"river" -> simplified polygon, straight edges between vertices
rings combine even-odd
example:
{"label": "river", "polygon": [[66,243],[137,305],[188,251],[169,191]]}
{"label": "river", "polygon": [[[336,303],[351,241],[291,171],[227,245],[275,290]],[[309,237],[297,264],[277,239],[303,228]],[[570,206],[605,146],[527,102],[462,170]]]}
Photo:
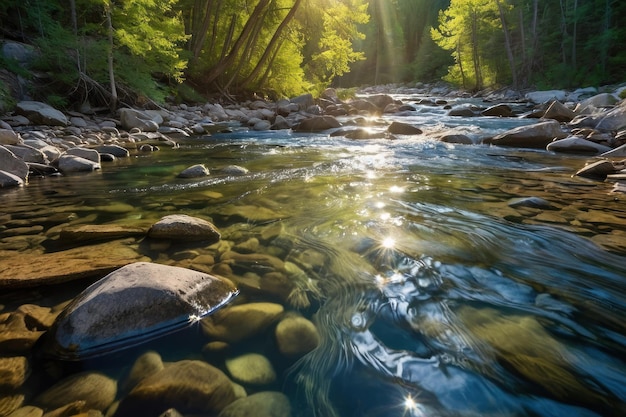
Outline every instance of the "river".
{"label": "river", "polygon": [[[289,131],[251,132],[243,130],[181,140],[180,147],[103,163],[102,170],[90,174],[34,179],[22,189],[1,190],[3,213],[15,221],[2,231],[6,237],[11,226],[29,228],[33,212],[71,213],[74,223],[152,223],[167,214],[182,213],[212,220],[227,239],[278,222],[290,237],[288,255],[263,244],[258,249],[288,260],[307,252],[318,254],[325,260],[308,272],[307,302],[295,309],[315,323],[321,335],[321,346],[295,363],[274,364],[281,372],[274,388],[289,395],[294,416],[614,416],[626,413],[626,249],[626,211],[623,194],[609,194],[612,185],[572,176],[589,158],[575,155],[558,155],[539,150],[442,143],[432,136],[453,126],[475,139],[531,122],[523,119],[449,118],[444,112],[423,105],[412,115],[392,117],[424,128],[425,135],[360,141],[320,134],[300,134]],[[81,289],[81,284],[38,291],[23,291],[0,297],[7,310],[26,302],[42,303],[69,297]],[[191,330],[162,343],[163,357],[194,357],[198,334]],[[19,247],[22,252],[60,249],[44,228],[43,232],[30,231],[30,247]],[[185,265],[185,248],[168,248],[147,253],[156,262]],[[180,179],[175,176],[185,168],[202,162],[214,173],[202,179]],[[84,367],[119,373],[120,364],[100,361]],[[235,164],[249,169],[247,175],[220,174],[219,168]],[[0,249],[15,250],[15,239],[0,239]],[[250,276],[242,273],[242,294]],[[262,344],[245,346],[250,350],[264,350]],[[531,198],[542,199],[539,207],[533,206]]]}

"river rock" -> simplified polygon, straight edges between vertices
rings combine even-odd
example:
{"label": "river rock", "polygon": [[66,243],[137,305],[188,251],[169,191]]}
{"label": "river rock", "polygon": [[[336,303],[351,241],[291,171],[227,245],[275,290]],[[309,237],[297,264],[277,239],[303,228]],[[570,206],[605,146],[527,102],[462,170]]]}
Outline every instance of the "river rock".
{"label": "river rock", "polygon": [[11,173],[1,170],[0,171],[0,188],[6,188],[24,186],[24,180]]}
{"label": "river rock", "polygon": [[3,393],[0,397],[0,416],[8,416],[13,412],[18,409],[23,405],[25,397],[23,393],[13,393],[15,394],[7,393]]}
{"label": "river rock", "polygon": [[15,110],[17,114],[27,117],[33,124],[55,126],[66,126],[70,124],[67,118],[63,113],[44,103],[35,101],[22,101],[18,103],[17,102]]}
{"label": "river rock", "polygon": [[231,403],[237,399],[233,385],[229,378],[220,370],[204,362],[196,360],[184,360],[170,364],[160,371],[142,380],[126,397],[122,399],[114,416],[119,417],[157,417],[168,409],[173,408],[184,414],[206,414],[213,415],[218,413]]}
{"label": "river rock", "polygon": [[320,342],[320,337],[316,327],[311,321],[303,317],[294,315],[286,317],[280,321],[276,327],[275,334],[279,350],[283,355],[290,356],[301,356],[316,348]]}
{"label": "river rock", "polygon": [[237,165],[229,165],[219,169],[220,174],[239,176],[249,174],[249,170],[247,168]]}
{"label": "river rock", "polygon": [[0,145],[17,145],[23,142],[21,138],[16,132],[11,129],[0,129]]}
{"label": "river rock", "polygon": [[64,173],[81,172],[90,172],[101,168],[100,164],[90,160],[77,156],[65,154],[61,156],[58,160],[58,167],[60,171]]}
{"label": "river rock", "polygon": [[10,413],[5,416],[8,417],[43,417],[44,412],[41,408],[33,406],[23,406]]}
{"label": "river rock", "polygon": [[574,111],[578,114],[590,113],[594,111],[599,108],[606,108],[614,106],[618,102],[618,98],[614,94],[606,93],[601,93],[588,98],[584,100],[577,104]]}
{"label": "river rock", "polygon": [[38,163],[43,164],[47,162],[46,155],[40,150],[23,144],[18,146],[10,145],[5,145],[3,146],[12,152],[19,158],[25,162],[30,163]]}
{"label": "river rock", "polygon": [[397,122],[393,121],[386,130],[391,134],[410,135],[418,135],[423,133],[423,131],[417,127],[407,123]]}
{"label": "river rock", "polygon": [[34,401],[35,405],[48,410],[59,408],[76,401],[85,401],[85,408],[103,411],[113,403],[117,394],[117,382],[111,378],[103,374],[96,372],[85,372],[72,375],[58,382],[38,396]]}
{"label": "river rock", "polygon": [[576,115],[573,110],[570,109],[564,105],[559,101],[553,101],[549,106],[545,112],[542,118],[556,120],[560,122],[568,122],[574,119]]}
{"label": "river rock", "polygon": [[139,110],[128,108],[123,108],[119,110],[121,127],[129,131],[133,129],[138,129],[144,132],[158,132],[159,125],[150,114]]}
{"label": "river rock", "polygon": [[466,135],[462,134],[443,134],[445,135],[441,136],[439,140],[446,143],[471,144],[474,144],[471,138]]}
{"label": "river rock", "polygon": [[25,382],[28,376],[29,371],[29,367],[27,358],[23,356],[17,356],[13,357],[0,357],[0,392],[8,389],[13,391],[19,389]]}
{"label": "river rock", "polygon": [[133,237],[137,237],[144,236],[147,232],[147,228],[111,224],[97,225],[91,225],[83,225],[69,226],[60,231],[60,240],[68,242],[81,242],[111,240]]}
{"label": "river rock", "polygon": [[625,144],[606,152],[601,155],[603,157],[626,157],[626,144]]}
{"label": "river rock", "polygon": [[211,174],[204,164],[196,164],[185,169],[177,175],[180,178],[196,178],[208,176]]}
{"label": "river rock", "polygon": [[4,146],[0,146],[0,169],[18,178],[23,182],[26,182],[27,176],[28,178],[29,169],[27,164]]}
{"label": "river rock", "polygon": [[125,148],[121,146],[117,145],[102,145],[97,148],[98,153],[110,154],[118,158],[125,158],[130,156],[130,152]]}
{"label": "river rock", "polygon": [[26,324],[24,314],[14,313],[9,316],[3,323],[0,323],[0,354],[8,354],[25,353],[29,352],[44,332],[29,329]]}
{"label": "river rock", "polygon": [[555,139],[562,139],[568,135],[561,129],[560,123],[554,120],[548,120],[533,125],[516,127],[485,141],[485,143],[490,143],[494,145],[503,146],[534,148],[544,148]]}
{"label": "river rock", "polygon": [[318,132],[334,128],[337,128],[341,126],[339,122],[335,117],[331,116],[316,116],[302,120],[298,125],[294,127],[294,130],[300,132]]}
{"label": "river rock", "polygon": [[101,161],[100,156],[97,150],[78,147],[67,149],[66,154],[80,157],[86,159],[95,163],[99,165]]}
{"label": "river rock", "polygon": [[612,174],[618,172],[619,168],[615,163],[607,159],[603,159],[589,164],[577,171],[575,175],[580,176],[591,178],[606,178],[607,175]]}
{"label": "river rock", "polygon": [[626,128],[626,99],[621,104],[610,111],[604,115],[604,117],[600,120],[596,126],[596,128],[600,130],[613,131],[617,131]]}
{"label": "river rock", "polygon": [[260,303],[249,303],[230,307],[202,320],[201,325],[203,333],[210,338],[231,343],[235,343],[259,334],[264,332],[270,325],[278,320],[283,313],[284,309],[282,305],[273,303],[262,302]]}
{"label": "river rock", "polygon": [[538,91],[530,92],[525,95],[525,98],[530,101],[537,104],[541,104],[546,103],[552,100],[555,100],[563,102],[567,100],[567,92],[560,90],[548,90],[546,91]]}
{"label": "river rock", "polygon": [[243,384],[260,385],[265,385],[272,384],[276,379],[276,373],[271,363],[265,356],[255,353],[249,353],[234,358],[226,359],[225,364],[226,368],[233,379]]}
{"label": "river rock", "polygon": [[156,352],[150,351],[143,354],[135,361],[123,386],[123,391],[127,392],[131,390],[141,381],[146,378],[163,370],[164,366],[161,356]]}
{"label": "river rock", "polygon": [[497,104],[487,108],[480,113],[484,116],[499,117],[513,117],[514,115],[510,106],[506,104],[502,103],[501,104]]}
{"label": "river rock", "polygon": [[291,407],[290,402],[287,396],[281,392],[263,391],[251,395],[237,400],[224,408],[218,417],[248,417],[252,416],[257,417],[291,417]]}
{"label": "river rock", "polygon": [[586,139],[579,136],[569,136],[569,137],[551,142],[546,147],[547,151],[566,153],[600,154],[611,150],[611,148]]}
{"label": "river rock", "polygon": [[207,241],[207,244],[217,243],[220,240],[221,234],[213,224],[203,219],[186,215],[169,215],[164,217],[152,226],[148,232],[148,236],[155,239],[162,239],[192,241]]}
{"label": "river rock", "polygon": [[144,262],[137,262],[118,269],[90,286],[80,294],[63,310],[46,336],[43,351],[49,356],[64,359],[83,359],[134,346],[184,327],[217,310],[234,299],[238,291],[230,281],[211,275],[183,268]]}

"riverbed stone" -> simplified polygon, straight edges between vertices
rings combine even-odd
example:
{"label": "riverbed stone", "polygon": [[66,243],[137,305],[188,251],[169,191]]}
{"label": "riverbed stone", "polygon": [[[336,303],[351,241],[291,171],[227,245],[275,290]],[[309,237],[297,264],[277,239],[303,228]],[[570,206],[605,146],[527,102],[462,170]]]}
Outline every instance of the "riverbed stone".
{"label": "riverbed stone", "polygon": [[134,241],[114,241],[100,244],[88,245],[67,250],[41,254],[23,253],[16,257],[5,253],[0,253],[0,262],[4,264],[0,272],[0,288],[23,288],[46,284],[56,284],[86,278],[102,276],[118,268],[133,262],[147,259],[128,245]]}
{"label": "riverbed stone", "polygon": [[46,390],[35,398],[34,404],[46,410],[51,410],[62,407],[75,401],[84,401],[86,409],[94,409],[102,411],[106,410],[115,400],[117,393],[117,382],[113,379],[99,372],[82,372],[70,376],[61,380]]}
{"label": "riverbed stone", "polygon": [[556,120],[560,122],[568,122],[574,119],[576,115],[574,111],[569,108],[559,101],[554,101],[548,106],[542,118]]}
{"label": "riverbed stone", "polygon": [[90,160],[78,156],[66,154],[60,157],[58,161],[58,166],[60,171],[64,173],[83,172],[90,172],[101,168],[100,164]]}
{"label": "riverbed stone", "polygon": [[167,365],[164,369],[145,378],[125,397],[121,401],[115,415],[117,417],[134,417],[138,416],[157,417],[171,407],[184,414],[217,414],[228,405],[237,399],[232,382],[223,372],[208,363],[197,360],[183,360]]}
{"label": "riverbed stone", "polygon": [[4,145],[4,147],[8,149],[12,152],[19,158],[25,162],[40,163],[42,164],[47,162],[46,155],[38,149],[23,144],[18,146],[14,145]]}
{"label": "riverbed stone", "polygon": [[276,322],[284,312],[284,307],[280,304],[264,302],[260,302],[233,306],[219,311],[212,315],[201,320],[201,325],[203,333],[210,338],[231,343],[235,343],[259,334],[267,330],[269,326]]}
{"label": "riverbed stone", "polygon": [[0,416],[6,416],[18,409],[23,405],[26,396],[22,393],[3,393],[0,397]]}
{"label": "riverbed stone", "polygon": [[566,153],[600,154],[606,152],[611,151],[611,148],[586,139],[579,136],[568,136],[568,137],[551,142],[546,147],[547,151]]}
{"label": "riverbed stone", "polygon": [[626,128],[626,99],[617,106],[604,115],[595,127],[599,130],[614,131],[618,131],[622,129]]}
{"label": "riverbed stone", "polygon": [[88,160],[98,164],[102,161],[97,150],[78,147],[67,149],[66,154],[68,155],[72,155],[80,157]]}
{"label": "riverbed stone", "polygon": [[0,169],[18,178],[25,183],[28,176],[29,170],[28,165],[24,161],[19,158],[12,152],[4,146],[0,146]]}
{"label": "riverbed stone", "polygon": [[121,127],[129,131],[133,129],[138,129],[144,132],[157,132],[159,125],[153,118],[151,115],[146,112],[135,109],[127,108],[123,108],[119,110]]}
{"label": "riverbed stone", "polygon": [[119,145],[109,144],[111,145],[104,145],[97,147],[97,151],[102,154],[110,154],[118,158],[125,158],[130,156],[130,152],[125,148]]}
{"label": "riverbed stone", "polygon": [[481,112],[482,116],[493,117],[513,117],[514,115],[510,106],[504,103],[500,103],[489,107]]}
{"label": "riverbed stone", "polygon": [[0,357],[0,392],[7,390],[16,391],[25,383],[29,373],[29,366],[27,358],[24,356],[15,356],[13,357]]}
{"label": "riverbed stone", "polygon": [[542,91],[535,91],[527,93],[525,96],[526,99],[535,103],[540,104],[546,103],[552,100],[556,100],[564,102],[567,98],[567,92],[562,90],[546,90]]}
{"label": "riverbed stone", "polygon": [[196,178],[208,176],[211,174],[204,164],[196,164],[185,169],[178,174],[178,178]]}
{"label": "riverbed stone", "polygon": [[67,118],[63,113],[44,103],[36,101],[21,101],[16,104],[15,110],[17,114],[27,117],[33,124],[55,126],[66,126],[70,123]]}
{"label": "riverbed stone", "polygon": [[319,132],[330,129],[337,128],[341,126],[340,122],[333,116],[315,116],[303,120],[296,126],[294,126],[294,130],[300,132]]}
{"label": "riverbed stone", "polygon": [[289,399],[286,395],[280,392],[268,391],[262,391],[237,400],[224,408],[218,417],[247,417],[251,416],[260,417],[291,417],[292,413],[291,406]]}
{"label": "riverbed stone", "polygon": [[237,165],[229,165],[219,169],[219,173],[221,174],[228,175],[233,175],[237,176],[249,174],[249,170],[247,168]]}
{"label": "riverbed stone", "polygon": [[485,143],[490,143],[494,145],[502,146],[533,148],[544,148],[555,139],[561,139],[568,136],[561,128],[560,123],[554,120],[549,120],[526,126],[520,126],[497,135],[490,139],[485,141]]}
{"label": "riverbed stone", "polygon": [[60,234],[60,240],[68,242],[88,242],[112,240],[134,237],[140,237],[146,235],[148,227],[137,227],[122,225],[112,224],[94,225],[89,224],[83,225],[70,226],[63,229]]}
{"label": "riverbed stone", "polygon": [[297,356],[301,356],[316,348],[320,342],[320,336],[314,324],[309,320],[301,316],[295,315],[289,315],[280,321],[276,327],[275,332],[276,339],[279,351],[284,355],[292,357]]}
{"label": "riverbed stone", "polygon": [[27,405],[19,408],[9,414],[6,415],[6,417],[42,417],[44,413],[43,409],[31,405]]}
{"label": "riverbed stone", "polygon": [[575,173],[576,176],[579,176],[591,178],[606,178],[607,175],[615,173],[618,171],[620,166],[616,166],[616,163],[608,159],[603,159],[598,161],[593,162],[586,165]]}
{"label": "riverbed stone", "polygon": [[213,312],[234,299],[238,291],[229,280],[185,268],[138,261],[114,271],[90,286],[80,294],[64,309],[47,335],[42,347],[43,353],[54,358],[76,360],[98,356],[136,345],[182,328]]}
{"label": "riverbed stone", "polygon": [[17,145],[23,142],[22,138],[12,129],[8,129],[0,128],[0,145]]}
{"label": "riverbed stone", "polygon": [[217,228],[210,222],[203,219],[186,215],[177,215],[169,215],[162,218],[149,229],[148,234],[149,238],[160,239],[192,241],[205,241],[210,244],[220,241],[221,235]]}
{"label": "riverbed stone", "polygon": [[276,373],[270,361],[263,355],[256,353],[250,353],[227,359],[225,363],[226,368],[233,379],[243,384],[260,385],[265,385],[272,384],[276,379]]}
{"label": "riverbed stone", "polygon": [[2,170],[0,170],[0,188],[4,188],[19,187],[24,185],[24,180],[13,174]]}
{"label": "riverbed stone", "polygon": [[387,129],[388,132],[392,134],[409,135],[418,135],[423,133],[423,131],[417,127],[413,125],[406,123],[394,121],[389,126]]}
{"label": "riverbed stone", "polygon": [[25,319],[23,314],[13,313],[8,316],[4,322],[0,323],[0,354],[7,354],[9,355],[25,353],[29,352],[44,332],[30,329],[26,324]]}
{"label": "riverbed stone", "polygon": [[150,351],[143,354],[137,358],[132,367],[127,378],[125,380],[122,390],[125,392],[129,392],[141,381],[146,378],[163,370],[165,366],[160,355],[154,351]]}
{"label": "riverbed stone", "polygon": [[446,143],[468,144],[473,144],[473,142],[471,138],[466,135],[462,134],[443,134],[445,135],[441,136],[439,140]]}

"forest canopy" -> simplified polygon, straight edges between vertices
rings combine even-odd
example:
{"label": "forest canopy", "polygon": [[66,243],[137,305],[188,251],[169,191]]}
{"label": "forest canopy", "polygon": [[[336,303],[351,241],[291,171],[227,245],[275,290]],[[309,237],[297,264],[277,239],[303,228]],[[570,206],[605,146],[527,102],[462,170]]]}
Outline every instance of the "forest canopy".
{"label": "forest canopy", "polygon": [[[196,93],[231,95],[255,93],[275,98],[319,91],[331,85],[348,87],[372,84],[445,80],[471,91],[500,86],[554,88],[621,83],[626,53],[621,47],[626,37],[626,27],[620,24],[626,17],[626,2],[613,0],[183,0],[4,0],[0,6],[1,38],[33,44],[38,52],[32,71],[37,74],[39,98],[67,105],[87,101],[114,104],[119,100],[136,102],[142,97],[161,102],[167,95],[190,101]],[[3,69],[24,75],[23,69],[7,58],[2,58]]]}

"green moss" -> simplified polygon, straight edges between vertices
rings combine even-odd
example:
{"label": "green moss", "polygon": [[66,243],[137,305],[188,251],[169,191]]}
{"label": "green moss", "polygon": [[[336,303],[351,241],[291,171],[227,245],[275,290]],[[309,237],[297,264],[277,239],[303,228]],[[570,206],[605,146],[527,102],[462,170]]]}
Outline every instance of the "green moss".
{"label": "green moss", "polygon": [[5,84],[5,82],[0,79],[0,114],[10,111],[15,107],[16,103],[15,98],[11,94],[10,88]]}

